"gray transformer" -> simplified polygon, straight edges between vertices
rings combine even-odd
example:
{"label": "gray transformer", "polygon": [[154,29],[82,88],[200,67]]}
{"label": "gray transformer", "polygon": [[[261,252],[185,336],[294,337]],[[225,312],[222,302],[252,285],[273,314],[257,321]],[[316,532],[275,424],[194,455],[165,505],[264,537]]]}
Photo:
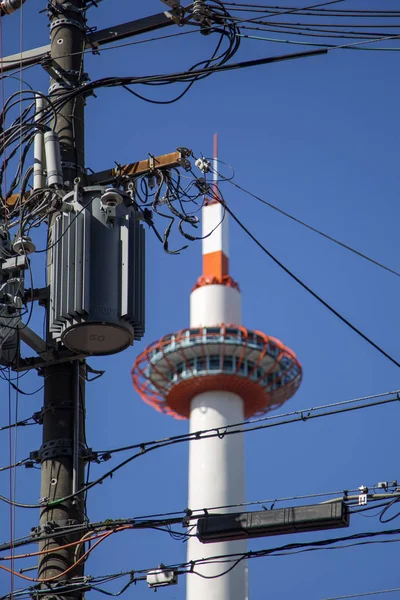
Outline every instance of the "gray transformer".
{"label": "gray transformer", "polygon": [[61,342],[72,351],[85,355],[105,355],[120,352],[144,336],[145,300],[145,232],[139,218],[140,214],[128,197],[119,190],[101,187],[92,187],[71,193],[73,198],[65,197],[61,211],[53,220],[50,230],[48,258],[48,273],[50,292],[49,329],[54,341]]}

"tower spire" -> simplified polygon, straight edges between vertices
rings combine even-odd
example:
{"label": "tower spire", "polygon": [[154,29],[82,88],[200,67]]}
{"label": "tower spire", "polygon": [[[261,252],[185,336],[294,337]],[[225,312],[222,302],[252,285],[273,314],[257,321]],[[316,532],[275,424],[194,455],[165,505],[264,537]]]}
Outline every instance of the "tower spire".
{"label": "tower spire", "polygon": [[229,274],[229,225],[228,218],[223,203],[220,199],[220,195],[218,185],[218,147],[219,143],[218,134],[215,132],[213,143],[213,169],[212,198],[205,203],[202,210],[202,234],[203,238],[202,247],[202,275],[197,282],[196,287],[200,287],[204,285],[215,284],[226,285],[230,287],[237,287],[237,284],[231,278]]}
{"label": "tower spire", "polygon": [[[214,133],[213,140],[213,167],[214,197],[217,198],[219,197],[218,182],[218,146],[219,142],[218,133]],[[214,199],[214,202],[218,201]]]}

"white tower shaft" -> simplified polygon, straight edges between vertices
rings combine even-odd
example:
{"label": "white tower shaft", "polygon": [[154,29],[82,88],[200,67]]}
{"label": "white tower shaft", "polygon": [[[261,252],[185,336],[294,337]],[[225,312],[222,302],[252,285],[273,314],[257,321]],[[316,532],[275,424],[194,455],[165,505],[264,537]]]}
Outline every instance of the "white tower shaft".
{"label": "white tower shaft", "polygon": [[[199,441],[191,443],[189,453],[189,507],[198,509],[244,503],[245,499],[245,480],[243,434],[239,434]],[[195,566],[194,571],[209,579],[192,574],[187,577],[187,600],[244,600],[246,596],[245,561],[241,561],[229,574],[221,575],[232,566],[232,562],[214,562]],[[238,395],[229,392],[218,391],[199,394],[191,401],[190,432],[216,427],[220,427],[222,432],[227,424],[243,421],[243,401]],[[193,537],[188,541],[188,562],[236,553],[245,553],[247,548],[246,541],[224,542],[209,544],[203,544]],[[230,512],[225,509],[212,512]]]}

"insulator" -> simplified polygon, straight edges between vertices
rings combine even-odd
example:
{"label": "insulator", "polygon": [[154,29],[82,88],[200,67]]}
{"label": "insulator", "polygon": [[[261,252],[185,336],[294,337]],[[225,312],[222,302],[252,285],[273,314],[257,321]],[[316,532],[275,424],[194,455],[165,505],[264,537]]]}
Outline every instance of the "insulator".
{"label": "insulator", "polygon": [[18,9],[24,4],[25,0],[2,0],[1,4],[0,2],[0,7],[1,11],[5,14],[10,14],[17,10]]}
{"label": "insulator", "polygon": [[[44,165],[45,161],[44,152],[44,135],[42,130],[38,129],[35,134],[34,141],[34,162],[33,185],[33,190],[43,189],[46,184]],[[43,117],[45,106],[45,100],[42,96],[36,95],[36,103],[35,122],[39,122]]]}
{"label": "insulator", "polygon": [[192,15],[194,20],[202,24],[205,20],[207,15],[207,10],[205,5],[204,0],[194,0],[193,5],[192,11]]}
{"label": "insulator", "polygon": [[58,134],[52,131],[44,133],[45,152],[47,172],[47,187],[61,187],[63,184],[63,176],[61,158],[60,144]]}

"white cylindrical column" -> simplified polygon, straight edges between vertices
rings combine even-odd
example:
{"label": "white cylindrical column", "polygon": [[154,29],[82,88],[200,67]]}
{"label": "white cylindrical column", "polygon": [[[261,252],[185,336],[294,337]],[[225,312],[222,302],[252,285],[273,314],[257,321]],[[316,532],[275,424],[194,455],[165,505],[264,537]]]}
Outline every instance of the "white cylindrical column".
{"label": "white cylindrical column", "polygon": [[[45,169],[44,136],[43,130],[37,130],[34,137],[34,161],[33,184],[33,189],[37,190],[45,188],[46,184]],[[39,122],[43,118],[45,106],[45,99],[37,94],[36,96],[36,103],[35,122]]]}
{"label": "white cylindrical column", "polygon": [[[218,439],[218,437],[204,440],[192,441],[189,448],[189,509],[198,509],[238,504],[245,502],[245,476],[243,434],[235,434]],[[229,574],[217,577],[230,567],[232,563],[215,563],[195,567],[195,571],[213,579],[206,579],[192,574],[187,576],[187,591],[186,600],[245,600],[247,596],[246,571],[246,561],[242,561]],[[243,421],[243,400],[234,393],[222,391],[200,393],[191,402],[190,432],[220,427],[222,432],[226,425]],[[194,536],[188,540],[188,561],[235,553],[244,553],[248,550],[246,541],[225,542],[209,544],[202,544]],[[241,509],[234,508],[230,510],[222,510],[216,512],[235,512]]]}
{"label": "white cylindrical column", "polygon": [[207,285],[197,288],[191,293],[190,300],[190,325],[191,327],[228,325],[233,324],[237,326],[241,324],[241,295],[239,289],[217,284],[215,285]]}

